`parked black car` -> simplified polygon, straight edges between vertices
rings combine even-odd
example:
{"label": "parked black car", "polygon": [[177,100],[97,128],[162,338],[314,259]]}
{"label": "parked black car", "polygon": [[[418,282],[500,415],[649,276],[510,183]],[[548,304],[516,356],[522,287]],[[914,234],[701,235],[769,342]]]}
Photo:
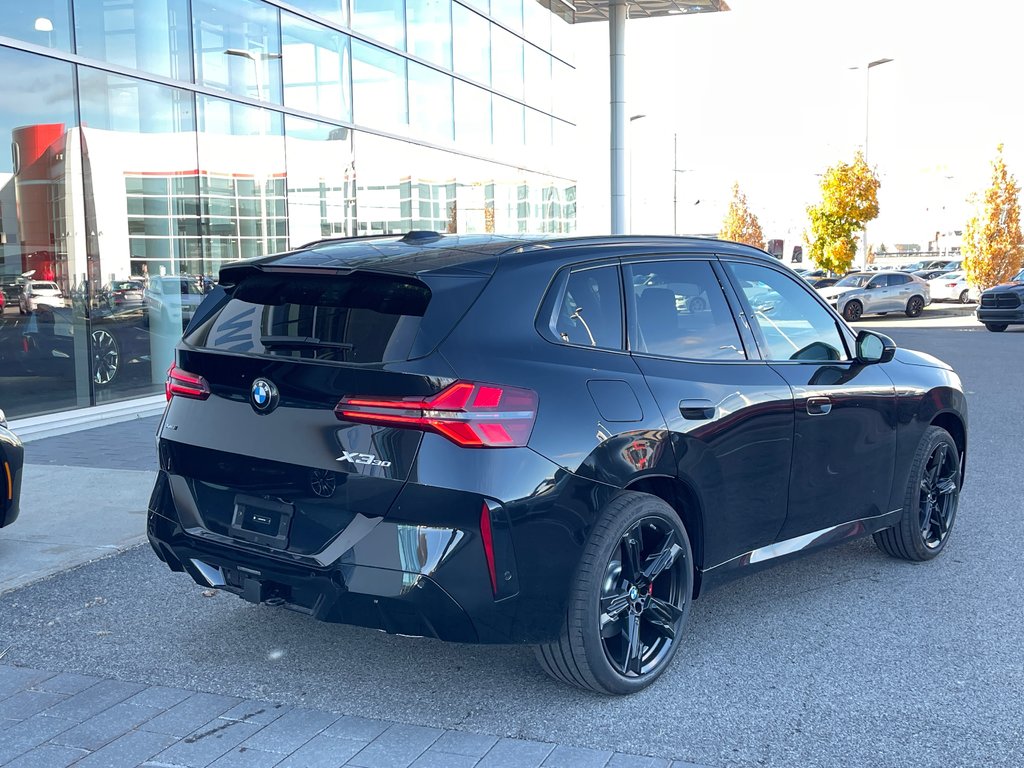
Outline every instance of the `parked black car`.
{"label": "parked black car", "polygon": [[24,458],[23,445],[16,435],[9,429],[4,412],[0,409],[0,529],[11,524],[18,518]]}
{"label": "parked black car", "polygon": [[981,295],[978,307],[976,311],[978,320],[983,323],[989,331],[998,332],[1005,331],[1009,325],[1024,324],[1024,270],[1022,270],[1007,282],[986,290]]}
{"label": "parked black car", "polygon": [[956,515],[967,444],[967,408],[959,378],[947,365],[865,329],[857,335],[804,281],[762,251],[731,243],[689,238],[513,238],[410,233],[406,236],[324,241],[293,252],[223,267],[219,286],[198,309],[177,351],[167,384],[169,402],[159,429],[159,474],[148,509],[148,538],[160,559],[202,584],[332,621],[454,641],[534,644],[541,664],[553,677],[589,690],[620,694],[636,691],[659,677],[676,653],[692,600],[713,586],[794,555],[869,534],[889,555],[925,561],[944,549]]}

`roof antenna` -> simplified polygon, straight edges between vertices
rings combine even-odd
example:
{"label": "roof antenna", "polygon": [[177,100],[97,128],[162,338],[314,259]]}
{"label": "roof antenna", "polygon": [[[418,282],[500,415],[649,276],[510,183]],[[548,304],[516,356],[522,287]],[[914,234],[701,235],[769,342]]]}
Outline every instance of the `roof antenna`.
{"label": "roof antenna", "polygon": [[410,243],[420,243],[437,240],[443,237],[438,233],[433,231],[419,230],[411,230],[401,238],[401,242]]}

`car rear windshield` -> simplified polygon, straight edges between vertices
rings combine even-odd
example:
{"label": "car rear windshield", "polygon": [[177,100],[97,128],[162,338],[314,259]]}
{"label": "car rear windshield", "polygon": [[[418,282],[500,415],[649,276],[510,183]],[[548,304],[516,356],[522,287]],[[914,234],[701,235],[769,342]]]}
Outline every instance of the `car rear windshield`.
{"label": "car rear windshield", "polygon": [[342,363],[367,364],[406,360],[432,295],[427,286],[412,278],[371,275],[333,276],[283,274],[255,274],[235,286],[229,301],[187,335],[185,342],[195,347],[221,351]]}

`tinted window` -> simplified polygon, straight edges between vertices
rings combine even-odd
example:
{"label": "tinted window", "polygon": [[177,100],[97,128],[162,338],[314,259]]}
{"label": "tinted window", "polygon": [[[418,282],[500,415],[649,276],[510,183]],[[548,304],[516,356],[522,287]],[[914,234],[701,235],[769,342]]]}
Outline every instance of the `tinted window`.
{"label": "tinted window", "polygon": [[903,274],[897,275],[893,274],[888,276],[888,285],[893,286],[904,285],[911,282],[912,278],[908,275]]}
{"label": "tinted window", "polygon": [[335,278],[259,275],[243,281],[223,308],[187,337],[188,344],[217,350],[346,363],[376,363],[407,359],[430,299],[430,290],[418,281],[401,278]]}
{"label": "tinted window", "polygon": [[815,300],[809,289],[787,275],[759,265],[739,263],[726,263],[749,306],[748,314],[752,319],[752,325],[765,358],[771,360],[790,360],[820,362],[848,359],[840,331],[833,316]]}
{"label": "tinted window", "polygon": [[873,289],[883,288],[890,284],[888,276],[882,275],[873,278],[869,281],[866,287]]}
{"label": "tinted window", "polygon": [[671,357],[702,360],[738,360],[746,357],[734,319],[721,287],[710,264],[702,261],[666,261],[629,264],[626,268],[626,279],[632,293],[630,329],[631,350]]}
{"label": "tinted window", "polygon": [[573,270],[570,274],[552,315],[550,327],[556,338],[568,343],[610,349],[622,349],[621,302],[618,271],[614,265]]}

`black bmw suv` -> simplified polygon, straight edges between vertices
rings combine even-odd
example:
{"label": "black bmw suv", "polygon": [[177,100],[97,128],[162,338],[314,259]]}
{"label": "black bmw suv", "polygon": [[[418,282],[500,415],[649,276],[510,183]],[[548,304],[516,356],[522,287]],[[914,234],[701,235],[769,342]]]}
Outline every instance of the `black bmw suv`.
{"label": "black bmw suv", "polygon": [[186,330],[167,380],[168,403],[159,431],[159,476],[149,505],[148,536],[159,558],[201,584],[331,621],[462,642],[533,644],[543,669],[561,681],[603,693],[632,693],[664,672],[680,644],[691,602],[714,585],[799,553],[872,533],[883,551],[906,560],[928,560],[944,549],[955,518],[966,453],[967,411],[960,380],[948,365],[868,331],[854,332],[802,279],[762,251],[731,243],[687,238],[513,238],[412,232],[406,235],[317,242],[288,253],[227,266]]}

